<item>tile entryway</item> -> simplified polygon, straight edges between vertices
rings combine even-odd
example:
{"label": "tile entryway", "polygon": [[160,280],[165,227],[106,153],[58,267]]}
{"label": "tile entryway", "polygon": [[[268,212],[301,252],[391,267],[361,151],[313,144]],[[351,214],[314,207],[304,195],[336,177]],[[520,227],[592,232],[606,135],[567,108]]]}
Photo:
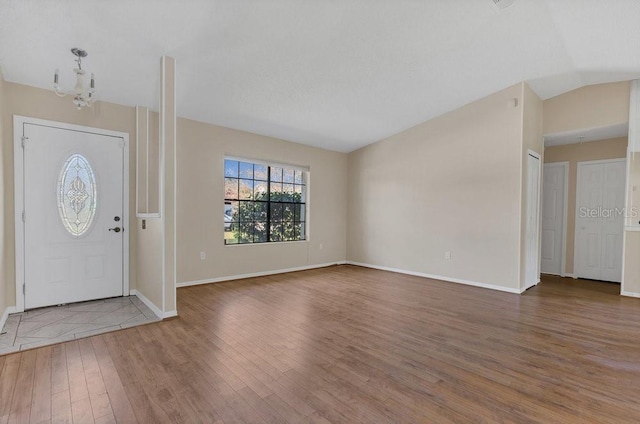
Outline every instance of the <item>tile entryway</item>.
{"label": "tile entryway", "polygon": [[36,309],[20,313],[10,315],[0,335],[0,354],[4,354],[81,338],[152,322],[159,321],[158,317],[141,301],[135,296],[128,296],[78,303]]}

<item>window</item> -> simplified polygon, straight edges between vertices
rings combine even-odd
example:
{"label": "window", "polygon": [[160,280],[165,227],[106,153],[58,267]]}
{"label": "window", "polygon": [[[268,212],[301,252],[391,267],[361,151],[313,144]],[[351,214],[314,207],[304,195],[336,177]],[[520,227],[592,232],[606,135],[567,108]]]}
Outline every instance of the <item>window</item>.
{"label": "window", "polygon": [[226,158],[224,167],[225,187],[224,210],[224,244],[241,244],[306,240],[306,191],[307,171],[299,167],[261,164]]}

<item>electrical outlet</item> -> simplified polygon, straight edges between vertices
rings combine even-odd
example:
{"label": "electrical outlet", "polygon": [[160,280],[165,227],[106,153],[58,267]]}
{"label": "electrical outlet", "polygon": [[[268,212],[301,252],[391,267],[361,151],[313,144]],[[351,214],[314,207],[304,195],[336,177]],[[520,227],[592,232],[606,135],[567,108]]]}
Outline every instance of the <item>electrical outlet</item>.
{"label": "electrical outlet", "polygon": [[446,251],[445,254],[445,258],[446,260],[450,260],[451,258],[451,253],[450,251]]}
{"label": "electrical outlet", "polygon": [[203,251],[201,251],[200,254],[200,260],[205,260],[206,258],[206,253]]}

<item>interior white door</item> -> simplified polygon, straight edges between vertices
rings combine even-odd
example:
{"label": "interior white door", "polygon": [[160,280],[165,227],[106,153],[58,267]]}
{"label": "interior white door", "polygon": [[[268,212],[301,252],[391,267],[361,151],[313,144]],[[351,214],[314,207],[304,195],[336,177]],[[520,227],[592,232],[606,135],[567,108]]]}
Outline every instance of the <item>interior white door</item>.
{"label": "interior white door", "polygon": [[542,220],[541,243],[541,272],[548,274],[562,275],[563,271],[562,266],[563,244],[565,212],[565,183],[566,163],[551,163],[544,165],[542,197]]}
{"label": "interior white door", "polygon": [[27,123],[24,128],[24,256],[25,309],[123,295],[123,253],[124,235],[123,226],[124,186],[124,139],[117,137]]}
{"label": "interior white door", "polygon": [[582,162],[578,164],[576,199],[576,226],[574,272],[574,277],[616,282],[621,282],[622,268],[622,257],[625,193],[626,163],[624,159],[610,161]]}
{"label": "interior white door", "polygon": [[527,183],[526,236],[525,289],[531,287],[539,282],[539,209],[540,187],[539,181],[540,175],[540,159],[530,154],[529,153],[527,165],[528,174]]}

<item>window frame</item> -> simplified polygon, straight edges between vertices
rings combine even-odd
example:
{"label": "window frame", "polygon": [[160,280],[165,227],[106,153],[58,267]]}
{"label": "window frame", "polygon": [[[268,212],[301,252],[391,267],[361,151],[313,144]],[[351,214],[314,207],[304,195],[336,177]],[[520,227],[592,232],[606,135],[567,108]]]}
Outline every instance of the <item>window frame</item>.
{"label": "window frame", "polygon": [[[225,246],[266,245],[276,243],[308,242],[309,238],[310,167],[276,162],[225,155],[223,161],[223,205],[224,209],[223,228],[223,242]],[[253,225],[254,230],[257,223],[265,223],[265,237],[264,241],[258,241],[255,232],[250,240],[234,238],[232,243],[227,243],[227,211],[233,203],[237,203],[236,210],[240,216],[241,207],[243,203],[250,204],[251,214],[255,213],[254,208],[256,204],[265,204],[262,209],[266,211],[265,221],[255,219],[244,221],[240,219],[229,222],[230,226],[246,224]],[[297,188],[300,187],[302,201],[296,202],[293,198],[276,200],[272,199],[272,193],[278,193],[285,197],[284,184],[290,184],[293,188],[292,194],[298,193]],[[274,205],[282,205],[283,212],[287,206],[294,219],[286,219],[275,220],[272,216]],[[272,176],[272,171],[275,168],[294,170],[293,182],[286,181],[283,174],[276,182]],[[235,199],[227,197],[227,179],[236,179],[238,185]],[[242,199],[241,186],[242,180],[250,181],[252,193],[250,198]],[[256,200],[256,183],[262,183],[266,185],[266,200]],[[253,165],[252,178],[247,178],[242,176],[241,163]],[[227,161],[238,162],[236,176],[227,176]],[[304,238],[284,239],[284,225],[293,225],[288,229],[295,232],[295,236]],[[266,167],[266,176],[262,178],[256,178],[255,169],[256,165]],[[273,239],[274,226],[280,226],[278,231],[282,232],[281,239]],[[280,191],[272,191],[272,185],[281,184]],[[299,171],[302,175],[301,182],[296,179]],[[300,230],[296,230],[297,225],[301,225]],[[245,208],[244,213],[248,213]]]}

